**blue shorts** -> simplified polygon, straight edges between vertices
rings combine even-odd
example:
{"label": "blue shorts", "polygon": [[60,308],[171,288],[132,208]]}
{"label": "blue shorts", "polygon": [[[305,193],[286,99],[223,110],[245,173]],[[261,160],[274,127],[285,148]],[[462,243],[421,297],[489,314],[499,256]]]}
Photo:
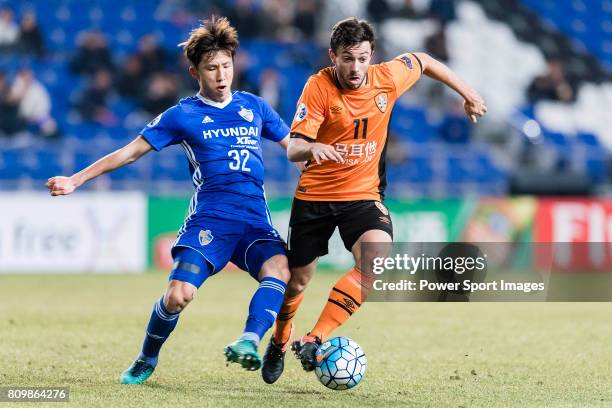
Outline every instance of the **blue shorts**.
{"label": "blue shorts", "polygon": [[258,222],[235,220],[230,220],[204,216],[191,219],[181,231],[172,249],[172,255],[175,262],[169,278],[192,283],[197,287],[201,286],[205,279],[223,269],[229,260],[257,280],[262,266],[265,261],[276,255],[285,255],[285,244],[276,230],[266,222]]}

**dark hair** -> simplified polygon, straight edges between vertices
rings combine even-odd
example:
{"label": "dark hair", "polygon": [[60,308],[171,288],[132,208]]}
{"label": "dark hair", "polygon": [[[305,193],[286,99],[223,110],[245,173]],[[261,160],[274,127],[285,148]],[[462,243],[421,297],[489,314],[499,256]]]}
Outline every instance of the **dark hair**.
{"label": "dark hair", "polygon": [[330,48],[335,52],[341,47],[349,47],[357,45],[365,41],[370,42],[372,50],[374,52],[375,44],[375,37],[373,28],[367,21],[358,19],[354,17],[350,17],[340,21],[333,26],[330,41]]}
{"label": "dark hair", "polygon": [[185,56],[196,68],[203,57],[208,57],[213,53],[222,50],[229,51],[233,59],[239,45],[238,34],[235,28],[231,26],[227,18],[223,17],[220,18],[213,16],[209,19],[203,21],[201,25],[190,32],[189,37],[186,41],[177,45],[183,48]]}

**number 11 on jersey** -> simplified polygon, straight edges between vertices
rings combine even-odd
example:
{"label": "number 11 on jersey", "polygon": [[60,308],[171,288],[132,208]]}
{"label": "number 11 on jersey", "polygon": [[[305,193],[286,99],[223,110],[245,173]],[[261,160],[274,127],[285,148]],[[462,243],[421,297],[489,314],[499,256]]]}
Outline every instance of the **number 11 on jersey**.
{"label": "number 11 on jersey", "polygon": [[359,131],[360,123],[362,122],[363,124],[362,139],[366,139],[367,135],[367,132],[368,118],[365,118],[361,119],[354,119],[355,126],[354,131],[354,139],[358,139],[359,137]]}

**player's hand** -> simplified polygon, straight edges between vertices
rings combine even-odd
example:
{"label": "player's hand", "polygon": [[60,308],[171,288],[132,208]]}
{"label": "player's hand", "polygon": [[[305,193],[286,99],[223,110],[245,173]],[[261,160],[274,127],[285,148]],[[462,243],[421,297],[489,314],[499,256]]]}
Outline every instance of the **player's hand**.
{"label": "player's hand", "polygon": [[465,112],[472,122],[476,123],[478,118],[483,116],[487,112],[487,108],[484,101],[482,97],[477,91],[471,90],[467,95],[463,103]]}
{"label": "player's hand", "polygon": [[58,176],[47,179],[46,185],[49,191],[52,196],[66,195],[70,194],[78,187],[76,182],[74,181],[72,177]]}
{"label": "player's hand", "polygon": [[331,160],[338,163],[344,163],[344,158],[335,150],[333,146],[316,142],[311,144],[310,149],[313,158],[316,162],[318,164],[326,160]]}

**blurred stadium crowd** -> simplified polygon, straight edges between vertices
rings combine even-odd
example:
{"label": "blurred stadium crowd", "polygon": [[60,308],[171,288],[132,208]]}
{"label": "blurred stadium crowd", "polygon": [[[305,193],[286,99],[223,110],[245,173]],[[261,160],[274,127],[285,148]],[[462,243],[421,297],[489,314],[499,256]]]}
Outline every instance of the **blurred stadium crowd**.
{"label": "blurred stadium crowd", "polygon": [[[69,174],[132,139],[151,118],[198,89],[177,46],[198,21],[213,13],[228,16],[239,32],[242,44],[235,61],[234,88],[261,94],[290,124],[298,97],[308,76],[327,64],[328,33],[334,22],[352,14],[375,22],[379,36],[376,62],[407,51],[425,51],[444,61],[484,95],[491,113],[475,127],[463,117],[461,101],[433,81],[423,80],[397,103],[393,114],[387,172],[392,197],[430,196],[497,195],[512,193],[588,194],[608,192],[610,180],[609,151],[612,145],[612,0],[366,0],[345,1],[341,0],[162,0],[158,1],[0,0],[0,189],[37,189],[50,175]],[[170,149],[95,181],[90,188],[101,189],[139,188],[154,192],[183,193],[190,189],[187,166],[180,149]],[[265,151],[267,193],[274,195],[291,193],[297,175],[280,150],[272,146]]]}

